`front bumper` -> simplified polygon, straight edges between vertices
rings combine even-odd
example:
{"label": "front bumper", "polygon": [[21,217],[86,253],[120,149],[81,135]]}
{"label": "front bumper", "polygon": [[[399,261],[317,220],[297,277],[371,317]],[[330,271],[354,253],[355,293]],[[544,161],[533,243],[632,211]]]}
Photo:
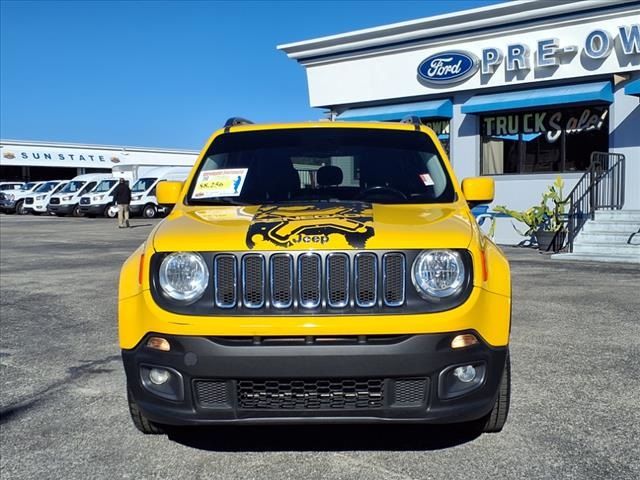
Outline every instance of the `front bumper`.
{"label": "front bumper", "polygon": [[16,210],[15,209],[15,201],[11,200],[5,200],[0,200],[0,211],[4,211],[8,212]]}
{"label": "front bumper", "polygon": [[51,213],[56,214],[68,215],[72,213],[76,205],[77,204],[47,204],[47,211]]}
{"label": "front bumper", "polygon": [[[453,423],[478,419],[489,413],[494,404],[509,347],[491,347],[482,342],[467,348],[452,350],[450,344],[453,336],[467,332],[351,338],[319,337],[310,340],[303,337],[279,338],[166,336],[171,345],[171,352],[162,352],[146,347],[147,336],[135,349],[121,351],[131,393],[144,415],[157,423],[179,425],[200,425],[234,423],[389,422]],[[466,393],[455,392],[451,382],[453,367],[475,364],[479,377]],[[148,370],[154,367],[165,367],[172,372],[170,399],[148,381]]]}
{"label": "front bumper", "polygon": [[140,204],[130,204],[129,207],[129,212],[131,216],[137,216],[141,215],[144,207],[144,205]]}
{"label": "front bumper", "polygon": [[105,210],[106,206],[105,204],[95,205],[91,204],[87,205],[80,204],[79,210],[81,214],[86,215],[97,215],[95,216],[103,215]]}

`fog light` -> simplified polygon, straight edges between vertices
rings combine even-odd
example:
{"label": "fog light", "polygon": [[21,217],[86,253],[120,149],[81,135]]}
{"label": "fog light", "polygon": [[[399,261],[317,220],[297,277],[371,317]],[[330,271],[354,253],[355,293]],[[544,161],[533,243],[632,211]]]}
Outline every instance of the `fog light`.
{"label": "fog light", "polygon": [[[153,384],[157,385],[161,385],[165,383],[169,380],[170,376],[169,370],[162,369],[156,368],[152,368],[149,372],[149,379]],[[474,373],[475,375],[475,370]]]}
{"label": "fog light", "polygon": [[170,346],[169,342],[165,338],[159,337],[150,337],[147,342],[147,347],[158,350],[163,351],[170,351]]}
{"label": "fog light", "polygon": [[476,376],[476,369],[470,365],[466,365],[468,366],[463,366],[455,368],[452,374],[459,379],[458,380],[464,383],[468,383],[473,381]]}
{"label": "fog light", "polygon": [[455,349],[462,348],[473,345],[478,343],[478,339],[472,334],[464,334],[454,337],[451,343],[451,348]]}

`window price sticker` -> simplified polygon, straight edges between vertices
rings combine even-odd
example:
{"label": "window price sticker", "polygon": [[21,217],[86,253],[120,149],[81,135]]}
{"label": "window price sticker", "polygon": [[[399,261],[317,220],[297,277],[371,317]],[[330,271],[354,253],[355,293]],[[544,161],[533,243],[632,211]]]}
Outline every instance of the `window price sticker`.
{"label": "window price sticker", "polygon": [[245,167],[244,169],[230,169],[210,170],[202,171],[199,176],[193,194],[193,198],[235,197],[240,195],[248,171]]}
{"label": "window price sticker", "polygon": [[434,185],[434,182],[430,175],[431,174],[425,173],[423,174],[419,174],[419,176],[425,186],[429,186]]}

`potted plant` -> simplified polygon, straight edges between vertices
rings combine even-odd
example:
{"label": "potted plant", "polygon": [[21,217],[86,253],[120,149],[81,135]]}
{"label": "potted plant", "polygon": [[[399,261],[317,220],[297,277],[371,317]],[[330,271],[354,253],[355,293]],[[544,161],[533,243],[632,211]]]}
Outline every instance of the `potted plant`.
{"label": "potted plant", "polygon": [[524,211],[518,211],[509,209],[504,206],[496,206],[495,211],[508,215],[516,220],[525,224],[529,228],[524,232],[513,226],[521,235],[533,238],[541,251],[558,251],[563,247],[566,234],[564,223],[565,204],[563,203],[562,192],[564,185],[563,179],[559,175],[555,181],[542,196],[540,204],[535,205]]}

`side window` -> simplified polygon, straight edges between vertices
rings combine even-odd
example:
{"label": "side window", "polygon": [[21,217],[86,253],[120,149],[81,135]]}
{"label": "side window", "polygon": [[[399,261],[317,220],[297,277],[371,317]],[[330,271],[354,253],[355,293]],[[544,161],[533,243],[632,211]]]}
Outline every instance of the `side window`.
{"label": "side window", "polygon": [[54,194],[61,190],[66,184],[62,183],[60,184],[56,187],[52,193],[53,194]]}
{"label": "side window", "polygon": [[96,185],[96,184],[95,180],[94,182],[90,182],[80,191],[79,195],[82,195],[88,192],[93,189]]}

